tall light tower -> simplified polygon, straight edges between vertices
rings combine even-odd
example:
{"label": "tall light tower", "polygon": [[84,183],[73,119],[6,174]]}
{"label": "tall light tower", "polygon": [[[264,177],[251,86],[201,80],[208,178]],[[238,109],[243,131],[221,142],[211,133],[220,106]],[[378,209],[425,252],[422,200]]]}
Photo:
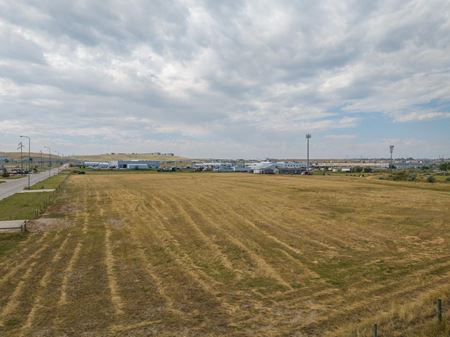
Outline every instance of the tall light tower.
{"label": "tall light tower", "polygon": [[21,134],[20,138],[27,138],[28,140],[28,155],[29,153],[28,160],[28,189],[30,188],[31,170],[31,157],[30,153],[31,147],[31,138],[27,136],[22,136]]}
{"label": "tall light tower", "polygon": [[311,137],[311,134],[307,133],[306,135],[307,145],[307,170],[308,172],[310,168],[309,153],[309,141]]}
{"label": "tall light tower", "polygon": [[392,169],[394,167],[393,164],[393,155],[394,145],[391,145],[389,146],[390,150],[390,168]]}

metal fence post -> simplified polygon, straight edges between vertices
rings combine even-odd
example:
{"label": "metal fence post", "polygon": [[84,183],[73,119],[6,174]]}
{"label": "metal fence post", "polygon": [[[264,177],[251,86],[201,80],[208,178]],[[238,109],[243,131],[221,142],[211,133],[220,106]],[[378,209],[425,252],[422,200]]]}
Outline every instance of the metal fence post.
{"label": "metal fence post", "polygon": [[437,302],[437,311],[438,321],[441,322],[442,322],[442,299],[438,299]]}

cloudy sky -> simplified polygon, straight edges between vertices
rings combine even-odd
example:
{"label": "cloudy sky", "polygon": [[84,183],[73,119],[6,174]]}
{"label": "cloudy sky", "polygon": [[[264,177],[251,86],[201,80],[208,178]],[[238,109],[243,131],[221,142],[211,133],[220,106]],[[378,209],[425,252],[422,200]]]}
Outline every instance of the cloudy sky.
{"label": "cloudy sky", "polygon": [[450,156],[450,2],[446,0],[394,1],[255,1],[190,1],[146,0],[108,1],[0,0],[0,151],[12,151],[16,149],[20,134],[30,135],[33,141],[32,150],[39,151],[45,144],[63,153],[142,152],[169,152],[192,157],[265,158],[305,158],[305,132],[312,132],[312,156],[342,158],[388,156],[388,144],[395,144],[397,156],[429,157]]}

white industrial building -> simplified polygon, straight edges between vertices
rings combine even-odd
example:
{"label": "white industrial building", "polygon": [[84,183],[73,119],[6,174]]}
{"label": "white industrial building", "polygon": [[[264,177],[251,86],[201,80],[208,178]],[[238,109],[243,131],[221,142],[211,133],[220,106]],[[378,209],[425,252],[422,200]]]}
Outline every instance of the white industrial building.
{"label": "white industrial building", "polygon": [[83,163],[86,167],[98,169],[132,169],[136,170],[141,169],[160,169],[160,161],[150,160],[117,160],[115,161],[106,162],[86,161]]}

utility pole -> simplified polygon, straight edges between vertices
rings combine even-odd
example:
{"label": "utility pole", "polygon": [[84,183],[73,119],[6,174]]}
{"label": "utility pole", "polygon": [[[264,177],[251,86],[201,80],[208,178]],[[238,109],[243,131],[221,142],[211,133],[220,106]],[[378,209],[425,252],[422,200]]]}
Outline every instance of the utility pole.
{"label": "utility pole", "polygon": [[394,168],[393,161],[393,155],[394,145],[391,145],[389,146],[390,150],[390,169],[393,169]]}
{"label": "utility pole", "polygon": [[51,170],[52,166],[51,157],[51,151],[50,147],[44,146],[44,148],[47,148],[49,152],[49,178],[51,175]]}
{"label": "utility pole", "polygon": [[41,149],[40,152],[40,169],[42,173],[43,167],[43,153]]}
{"label": "utility pole", "polygon": [[307,133],[306,135],[307,145],[307,170],[309,173],[310,167],[309,150],[309,141],[311,137],[311,134]]}
{"label": "utility pole", "polygon": [[30,188],[31,172],[31,154],[30,156],[31,150],[31,138],[27,136],[19,136],[22,138],[27,138],[28,140],[28,150],[29,154],[28,159],[28,189]]}
{"label": "utility pole", "polygon": [[23,175],[23,145],[22,140],[20,143],[19,141],[18,148],[17,147],[18,151],[20,148],[20,163],[21,171],[21,175]]}

